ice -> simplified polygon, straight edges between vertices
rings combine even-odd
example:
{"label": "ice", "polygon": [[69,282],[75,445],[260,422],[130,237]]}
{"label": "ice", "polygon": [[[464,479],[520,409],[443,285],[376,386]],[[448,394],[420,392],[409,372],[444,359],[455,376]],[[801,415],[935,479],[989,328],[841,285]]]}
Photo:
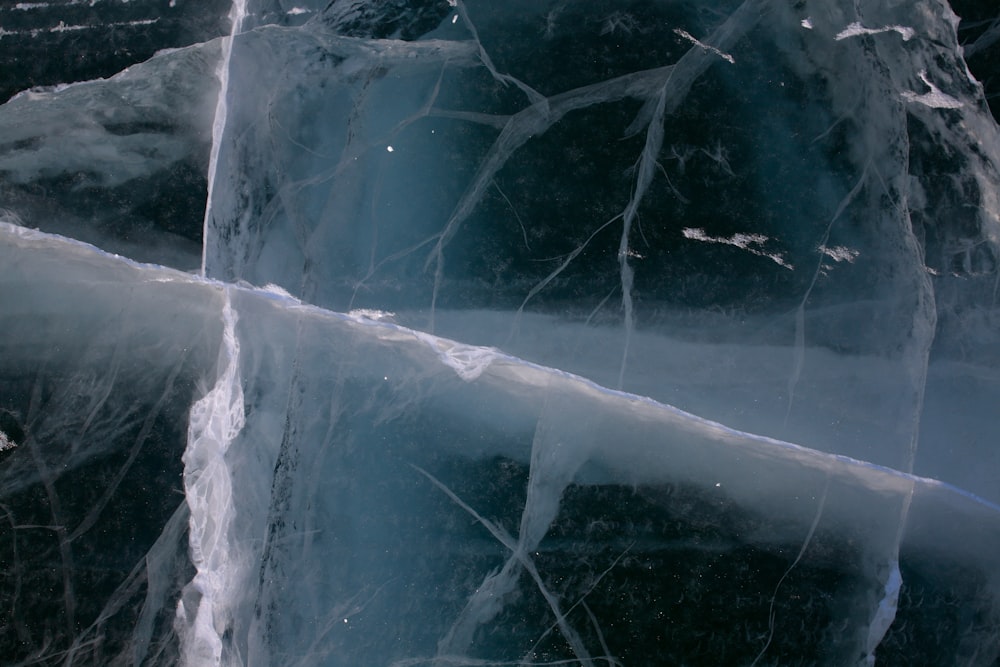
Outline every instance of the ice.
{"label": "ice", "polygon": [[889,32],[897,32],[905,42],[913,38],[915,33],[913,29],[905,26],[893,25],[877,28],[869,28],[865,27],[859,22],[853,22],[835,36],[836,41],[860,35],[871,35]]}
{"label": "ice", "polygon": [[211,376],[217,347],[219,306],[209,293],[202,299],[182,299],[188,281],[184,275],[152,265],[142,265],[107,256],[84,244],[5,224],[2,230],[2,373],[4,429],[18,444],[5,453],[0,472],[3,511],[4,605],[13,611],[4,632],[4,655],[13,663],[111,664],[117,654],[120,664],[130,664],[127,654],[175,655],[170,629],[179,588],[191,576],[186,567],[187,512],[180,478],[188,412],[201,393],[199,384]]}
{"label": "ice", "polygon": [[464,345],[423,334],[418,334],[419,338],[438,353],[442,363],[454,369],[461,378],[468,381],[475,380],[490,364],[496,356],[496,350],[492,348]]}
{"label": "ice", "polygon": [[[1000,538],[1000,508],[937,482],[735,430],[638,396],[608,390],[577,376],[536,366],[496,351],[475,378],[462,378],[439,357],[455,344],[388,322],[328,312],[270,292],[207,283],[193,276],[128,263],[72,242],[7,227],[7,237],[27,263],[25,284],[98,285],[112,292],[140,284],[165,294],[136,304],[161,318],[167,292],[182,300],[186,319],[214,326],[199,355],[203,369],[217,368],[214,388],[189,400],[193,408],[186,458],[191,529],[182,534],[172,518],[161,538],[189,544],[196,573],[182,595],[178,622],[188,664],[290,661],[294,664],[343,664],[358,654],[377,664],[458,664],[564,656],[586,661],[657,659],[625,647],[612,619],[625,608],[634,616],[646,609],[612,601],[634,586],[660,590],[684,562],[737,568],[750,557],[778,572],[740,584],[732,608],[749,616],[763,637],[759,643],[743,639],[726,648],[747,659],[808,640],[791,629],[790,614],[819,620],[844,604],[855,609],[826,628],[845,635],[824,648],[839,661],[870,638],[864,600],[881,587],[879,556],[894,552],[900,510],[908,494],[915,493],[902,549],[916,564],[948,562],[976,577],[981,613],[993,614],[992,556]],[[789,599],[814,600],[806,587],[829,569],[838,573],[829,612],[789,608]],[[168,605],[161,591],[133,598],[144,611],[128,654],[151,644],[149,604]],[[150,580],[165,575],[168,547],[160,544],[146,557]],[[512,614],[535,620],[537,631],[502,630]],[[911,623],[936,622],[904,600]],[[98,620],[113,617],[124,596],[116,595]],[[688,583],[657,595],[697,595]],[[85,634],[73,653],[88,656]],[[375,640],[386,632],[400,638],[391,644]],[[160,334],[190,339],[172,326]],[[48,259],[62,258],[62,272],[53,271]],[[232,494],[230,503],[214,504],[220,493]],[[235,405],[230,390],[246,392]],[[137,282],[134,271],[152,273]]]}
{"label": "ice", "polygon": [[[851,1],[564,2],[236,0],[226,30],[193,29],[159,43],[120,72],[23,83],[0,111],[0,597],[0,652],[10,664],[117,665],[854,665],[933,664],[994,665],[1000,657],[1000,492],[998,488],[1000,132],[991,111],[997,10],[972,3]],[[127,34],[174,22],[175,2],[153,14],[145,2],[94,23],[75,0],[0,8],[0,40]]]}
{"label": "ice", "polygon": [[902,94],[903,98],[909,101],[919,103],[932,108],[948,108],[955,109],[963,107],[964,103],[952,97],[941,92],[932,82],[928,80],[926,71],[922,70],[918,73],[920,80],[930,89],[929,93],[917,94],[911,91],[904,91]]}
{"label": "ice", "polygon": [[211,42],[159,54],[110,78],[22,92],[0,107],[0,127],[4,149],[0,156],[0,194],[5,209],[23,225],[70,236],[133,258],[189,270],[199,266],[201,228],[185,219],[203,212],[205,179],[214,101],[219,90],[213,72],[219,53],[219,43]]}
{"label": "ice", "polygon": [[185,592],[185,596],[201,598],[192,618],[185,604],[178,607],[178,624],[190,629],[183,639],[182,660],[189,664],[219,664],[222,655],[221,637],[228,623],[228,611],[223,603],[228,596],[225,586],[239,560],[236,543],[228,537],[233,514],[236,510],[226,457],[229,446],[245,425],[245,413],[239,366],[239,346],[235,332],[237,318],[227,292],[223,309],[223,339],[219,365],[225,367],[214,388],[192,406],[189,418],[188,446],[183,459],[185,470],[185,493],[191,513],[190,536],[191,559],[198,572]]}

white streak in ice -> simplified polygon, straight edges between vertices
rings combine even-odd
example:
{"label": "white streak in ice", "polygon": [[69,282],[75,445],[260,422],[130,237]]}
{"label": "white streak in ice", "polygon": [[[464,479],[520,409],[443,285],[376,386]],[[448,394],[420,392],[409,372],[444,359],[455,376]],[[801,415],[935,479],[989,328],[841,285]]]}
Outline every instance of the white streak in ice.
{"label": "white streak in ice", "polygon": [[[218,156],[228,113],[227,101],[230,63],[233,43],[240,31],[243,20],[246,14],[246,0],[234,0],[230,13],[231,33],[225,42],[224,51],[217,70],[220,86],[212,132],[212,143],[209,159],[206,207],[203,226],[203,239],[209,239],[209,225],[212,213],[212,201],[215,181],[217,174]],[[203,242],[201,274],[206,275],[206,253],[208,244]]]}
{"label": "white streak in ice", "polygon": [[684,228],[681,233],[688,239],[733,246],[759,256],[768,258],[783,267],[793,271],[794,266],[787,262],[780,253],[773,252],[766,252],[762,248],[770,239],[765,235],[754,233],[737,233],[729,237],[711,237],[701,228]]}
{"label": "white streak in ice", "polygon": [[932,108],[947,108],[956,109],[965,106],[962,102],[944,93],[938,88],[928,79],[926,70],[920,70],[919,75],[921,80],[931,91],[927,93],[919,94],[909,91],[904,91],[901,96],[908,101],[922,104]]}
{"label": "white streak in ice", "polygon": [[895,32],[899,33],[904,41],[908,41],[915,35],[915,31],[909,27],[897,25],[886,26],[879,28],[867,28],[857,21],[849,25],[834,37],[838,41],[851,37],[862,35],[878,34],[888,32]]}
{"label": "white streak in ice", "polygon": [[689,41],[693,44],[717,55],[732,64],[735,64],[735,59],[730,55],[713,46],[703,43],[684,30],[675,28],[674,33],[683,38]]}
{"label": "white streak in ice", "polygon": [[866,653],[863,664],[869,666],[875,664],[875,650],[881,642],[889,628],[895,619],[902,580],[897,559],[888,564],[890,569],[883,591],[883,595],[878,605],[875,616],[870,625],[866,645]]}
{"label": "white streak in ice", "polygon": [[221,660],[222,638],[229,622],[229,611],[222,601],[232,597],[229,589],[238,564],[232,563],[228,532],[236,509],[232,505],[232,482],[225,456],[230,445],[245,425],[244,401],[239,370],[239,345],[235,330],[238,317],[232,307],[227,288],[223,314],[224,330],[219,362],[225,366],[214,387],[192,407],[188,432],[188,444],[183,457],[185,493],[190,510],[189,537],[191,560],[198,572],[187,588],[200,594],[196,610],[189,609],[182,600],[178,603],[177,618],[188,633],[183,638],[182,663],[186,665],[219,665]]}

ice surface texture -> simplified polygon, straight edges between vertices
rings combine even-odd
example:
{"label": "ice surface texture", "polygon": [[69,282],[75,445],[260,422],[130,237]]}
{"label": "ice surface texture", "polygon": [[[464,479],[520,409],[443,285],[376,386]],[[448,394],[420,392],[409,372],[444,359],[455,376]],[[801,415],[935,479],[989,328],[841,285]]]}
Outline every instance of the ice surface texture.
{"label": "ice surface texture", "polygon": [[945,1],[475,2],[384,0],[288,3],[236,0],[227,37],[161,53],[110,78],[21,93],[0,107],[0,553],[1,651],[13,664],[358,665],[996,665],[1000,655],[1000,462],[994,413],[1000,394],[999,232],[1000,132],[965,58],[990,56],[996,16],[964,28]]}

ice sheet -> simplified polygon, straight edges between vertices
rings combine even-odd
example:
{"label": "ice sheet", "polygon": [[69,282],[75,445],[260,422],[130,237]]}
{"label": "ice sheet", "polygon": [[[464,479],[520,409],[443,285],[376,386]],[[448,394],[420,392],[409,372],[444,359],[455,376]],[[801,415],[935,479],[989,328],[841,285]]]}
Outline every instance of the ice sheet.
{"label": "ice sheet", "polygon": [[[0,597],[0,652],[16,664],[353,665],[994,664],[1000,653],[997,564],[1000,523],[995,407],[1000,395],[997,294],[1000,135],[977,75],[994,52],[995,7],[963,24],[944,2],[640,2],[612,7],[596,2],[240,2],[230,12],[229,38],[163,52],[112,77],[23,93],[0,107]],[[9,16],[42,17],[48,8],[0,9],[0,40],[21,39]],[[96,32],[73,17],[58,34]]]}

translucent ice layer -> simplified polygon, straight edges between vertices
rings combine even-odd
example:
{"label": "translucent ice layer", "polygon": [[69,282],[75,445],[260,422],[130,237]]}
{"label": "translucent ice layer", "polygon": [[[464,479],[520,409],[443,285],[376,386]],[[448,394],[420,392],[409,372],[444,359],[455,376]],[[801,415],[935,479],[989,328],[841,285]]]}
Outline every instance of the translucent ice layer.
{"label": "translucent ice layer", "polygon": [[[942,0],[533,2],[431,0],[234,1],[225,37],[164,51],[111,77],[22,92],[0,106],[0,599],[0,654],[13,664],[408,666],[413,665],[995,665],[1000,657],[1000,463],[995,412],[1000,396],[999,240],[1000,132],[989,108],[989,62],[999,56],[996,8]],[[27,30],[9,16],[43,16],[42,2],[0,11],[0,43]],[[124,15],[87,30],[114,30]],[[206,3],[204,31],[218,21]]]}
{"label": "translucent ice layer", "polygon": [[[190,664],[477,664],[490,661],[669,662],[687,655],[706,662],[723,650],[738,665],[760,654],[778,662],[811,648],[812,661],[841,664],[870,645],[871,626],[889,654],[973,655],[994,640],[996,588],[994,556],[1000,544],[1000,507],[946,484],[733,429],[650,399],[610,390],[575,375],[535,365],[494,350],[465,347],[384,321],[329,312],[271,292],[230,287],[152,266],[135,265],[71,241],[5,227],[5,260],[18,268],[4,287],[60,308],[5,316],[5,358],[29,363],[6,365],[7,415],[22,426],[14,450],[3,459],[15,570],[25,585],[52,578],[52,615],[86,627],[63,656],[86,662],[135,657]],[[105,601],[93,587],[94,551],[128,529],[146,535],[146,559],[125,551],[99,561],[109,577],[139,565]],[[184,436],[169,415],[191,405],[183,482],[176,471]],[[36,526],[22,520],[33,484],[49,496]],[[99,324],[118,313],[146,326],[109,338]],[[158,542],[132,506],[145,509],[166,525]],[[190,514],[189,533],[177,529],[176,511],[184,487]],[[77,489],[74,478],[109,480],[103,487]],[[178,393],[192,375],[204,395]],[[176,555],[189,538],[192,551],[186,568]],[[181,598],[174,623],[170,618],[171,590]],[[958,599],[971,616],[944,613]],[[897,615],[906,617],[906,633],[892,633]],[[897,588],[889,603],[881,592],[888,582]],[[35,334],[16,334],[16,319]],[[454,362],[456,350],[476,368]]]}

